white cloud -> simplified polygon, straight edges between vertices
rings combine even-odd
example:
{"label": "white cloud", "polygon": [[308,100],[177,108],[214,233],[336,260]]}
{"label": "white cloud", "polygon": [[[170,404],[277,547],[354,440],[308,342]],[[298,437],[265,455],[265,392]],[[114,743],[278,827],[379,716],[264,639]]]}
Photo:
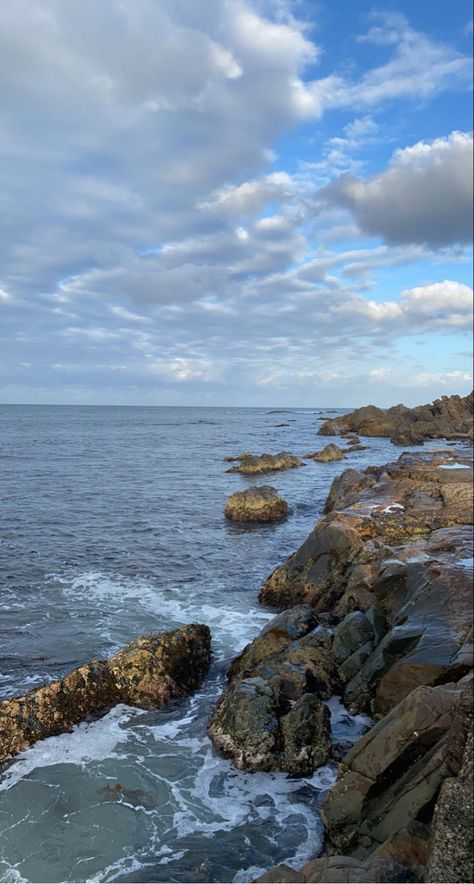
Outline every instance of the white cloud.
{"label": "white cloud", "polygon": [[372,235],[381,235],[389,244],[417,243],[436,248],[456,243],[466,243],[472,240],[473,170],[472,161],[473,138],[470,133],[453,132],[448,138],[439,138],[432,142],[420,142],[410,147],[396,151],[388,168],[382,173],[364,181],[347,174],[320,191],[319,198],[346,207],[351,211],[363,231]]}

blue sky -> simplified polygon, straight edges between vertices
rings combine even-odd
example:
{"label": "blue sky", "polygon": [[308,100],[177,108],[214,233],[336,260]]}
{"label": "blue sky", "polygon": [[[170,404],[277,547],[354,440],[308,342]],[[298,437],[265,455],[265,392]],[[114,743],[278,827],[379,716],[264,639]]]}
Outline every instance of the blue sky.
{"label": "blue sky", "polygon": [[472,10],[465,0],[370,3],[245,0],[44,0],[12,0],[4,10],[0,48],[1,129],[0,402],[99,404],[306,405],[417,404],[447,393],[467,393],[472,386]]}

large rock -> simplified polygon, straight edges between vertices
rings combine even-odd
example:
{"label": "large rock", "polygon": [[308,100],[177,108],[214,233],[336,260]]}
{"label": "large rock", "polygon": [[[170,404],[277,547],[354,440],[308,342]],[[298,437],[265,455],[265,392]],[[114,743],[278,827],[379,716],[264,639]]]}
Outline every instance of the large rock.
{"label": "large rock", "polygon": [[319,435],[331,435],[354,433],[365,436],[378,436],[391,437],[396,444],[417,444],[427,438],[468,438],[473,436],[473,393],[463,398],[456,395],[435,400],[432,404],[410,408],[400,405],[387,409],[381,409],[374,406],[367,406],[345,415],[326,421],[318,430]]}
{"label": "large rock", "polygon": [[343,759],[339,778],[322,805],[321,813],[331,844],[337,849],[363,857],[378,848],[412,820],[421,820],[432,806],[443,781],[460,770],[464,741],[462,719],[457,710],[463,693],[459,686],[451,684],[435,687],[419,687],[374,726]]}
{"label": "large rock", "polygon": [[232,494],[228,499],[224,511],[226,518],[235,521],[245,522],[264,523],[279,521],[288,515],[288,505],[286,500],[278,494],[275,488],[268,486],[259,486]]}
{"label": "large rock", "polygon": [[307,882],[313,884],[338,884],[338,882],[350,882],[350,884],[361,884],[385,882],[389,884],[393,882],[411,882],[419,880],[410,869],[404,867],[397,863],[383,859],[375,859],[362,860],[346,856],[331,856],[310,860],[300,869],[296,871],[284,864],[278,866],[268,871],[256,879],[256,884],[290,884],[294,882]]}
{"label": "large rock", "polygon": [[210,659],[210,631],[206,625],[188,625],[168,633],[142,636],[108,660],[96,660],[79,667],[61,679],[19,696],[7,699],[0,703],[0,763],[44,738],[66,732],[90,714],[98,714],[120,702],[148,708],[161,706],[173,699],[182,698],[198,687],[207,670]]}
{"label": "large rock", "polygon": [[472,666],[471,574],[461,563],[472,555],[472,468],[467,458],[455,457],[449,452],[437,452],[424,455],[404,455],[395,463],[368,469],[362,474],[347,470],[334,482],[329,495],[326,514],[299,549],[270,575],[259,594],[262,603],[285,608],[298,603],[309,603],[318,615],[336,622],[355,610],[377,619],[377,630],[341,661],[340,675],[346,683],[344,699],[355,712],[372,710],[383,715],[420,684],[432,685],[461,678]]}
{"label": "large rock", "polygon": [[470,709],[466,709],[466,718],[468,731],[461,768],[457,777],[446,779],[442,784],[435,808],[431,837],[424,880],[428,882],[447,882],[462,881],[469,882],[474,880],[474,817],[473,798],[474,794],[473,765],[472,693],[469,694]]}
{"label": "large rock", "polygon": [[309,773],[329,759],[331,751],[329,712],[322,702],[330,697],[339,686],[338,668],[331,652],[332,635],[325,629],[318,626],[318,621],[310,605],[300,605],[275,617],[232,663],[228,673],[229,686],[218,702],[209,726],[209,733],[215,745],[232,758],[238,767],[253,770],[281,770],[300,775]]}
{"label": "large rock", "polygon": [[344,459],[344,454],[340,447],[332,443],[330,443],[321,450],[321,451],[305,455],[306,458],[319,462],[325,463]]}
{"label": "large rock", "polygon": [[304,462],[296,456],[290,453],[284,451],[274,455],[264,453],[258,457],[247,453],[237,458],[239,465],[230,468],[226,471],[230,473],[238,472],[245,475],[257,475],[269,472],[294,468],[303,466]]}

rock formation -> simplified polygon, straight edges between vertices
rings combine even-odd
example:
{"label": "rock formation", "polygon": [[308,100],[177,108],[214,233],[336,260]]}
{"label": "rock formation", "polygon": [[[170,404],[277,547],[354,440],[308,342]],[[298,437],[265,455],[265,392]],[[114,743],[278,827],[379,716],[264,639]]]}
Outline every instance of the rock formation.
{"label": "rock formation", "polygon": [[244,475],[257,475],[269,472],[295,468],[297,467],[304,466],[304,462],[299,458],[292,454],[287,452],[281,452],[275,455],[265,453],[259,456],[256,456],[246,453],[236,458],[229,458],[228,460],[238,460],[240,464],[227,470],[228,473],[238,472]]}
{"label": "rock formation", "polygon": [[141,636],[108,660],[96,660],[82,665],[64,677],[20,696],[8,698],[0,703],[0,764],[42,739],[66,732],[89,715],[98,715],[120,702],[147,708],[157,708],[172,700],[184,697],[199,686],[207,670],[210,660],[210,631],[206,625],[188,625],[167,633]]}
{"label": "rock formation", "polygon": [[330,443],[321,450],[321,451],[305,455],[306,458],[314,460],[318,462],[327,463],[327,462],[338,461],[344,459],[344,454],[340,447],[332,443]]}
{"label": "rock formation", "polygon": [[408,445],[419,444],[428,438],[473,438],[473,413],[474,393],[462,398],[456,395],[442,397],[431,404],[410,408],[400,404],[388,409],[382,409],[369,405],[342,416],[327,420],[318,430],[319,435],[331,436],[350,433],[366,436],[377,436],[388,437],[397,445]]}
{"label": "rock formation", "polygon": [[264,523],[278,521],[286,517],[288,513],[288,505],[286,500],[278,494],[277,490],[270,486],[259,486],[232,494],[227,501],[224,512],[227,518],[234,521]]}
{"label": "rock formation", "polygon": [[238,767],[253,770],[283,770],[293,774],[307,774],[326,762],[331,752],[329,711],[322,701],[329,698],[338,683],[337,668],[330,651],[331,635],[319,626],[311,606],[303,605],[278,615],[242,653],[232,664],[229,671],[229,686],[218,702],[208,731],[216,746],[231,757]]}

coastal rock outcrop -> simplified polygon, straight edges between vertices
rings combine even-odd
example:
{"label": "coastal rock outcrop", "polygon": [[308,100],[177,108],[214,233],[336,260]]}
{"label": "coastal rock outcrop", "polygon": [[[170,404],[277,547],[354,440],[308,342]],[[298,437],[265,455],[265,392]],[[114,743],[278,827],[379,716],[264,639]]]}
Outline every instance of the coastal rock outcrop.
{"label": "coastal rock outcrop", "polygon": [[306,458],[311,459],[318,462],[325,463],[344,459],[344,454],[340,447],[332,443],[330,443],[321,450],[321,451],[305,455]]}
{"label": "coastal rock outcrop", "polygon": [[278,494],[277,490],[270,486],[251,487],[246,490],[232,494],[228,499],[224,511],[226,518],[234,521],[264,523],[278,521],[286,517],[288,513],[288,502]]}
{"label": "coastal rock outcrop", "polygon": [[371,405],[357,409],[351,413],[328,420],[319,428],[318,434],[328,436],[351,433],[365,436],[376,436],[389,437],[396,445],[410,445],[422,443],[425,438],[473,438],[473,412],[474,394],[472,393],[463,398],[457,395],[444,396],[430,404],[409,408],[401,404],[388,409],[382,409]]}
{"label": "coastal rock outcrop", "polygon": [[78,667],[63,678],[19,696],[8,698],[0,702],[0,764],[42,739],[68,731],[88,715],[98,715],[120,702],[147,708],[157,708],[174,699],[183,698],[198,687],[207,671],[210,660],[210,631],[206,625],[186,625],[168,633],[141,636],[108,660],[96,660]]}
{"label": "coastal rock outcrop", "polygon": [[269,472],[290,469],[304,466],[304,462],[296,456],[288,452],[284,451],[274,455],[264,453],[258,456],[246,453],[233,459],[239,461],[239,465],[229,468],[227,472],[232,473],[237,472],[248,476],[257,475]]}
{"label": "coastal rock outcrop", "polygon": [[307,774],[326,762],[331,752],[330,714],[323,701],[329,698],[339,683],[337,665],[331,653],[332,635],[320,625],[310,605],[300,605],[279,615],[266,626],[259,635],[233,662],[228,672],[229,686],[218,702],[210,723],[209,733],[215,745],[233,760],[238,767],[250,770],[283,770],[293,774]]}

